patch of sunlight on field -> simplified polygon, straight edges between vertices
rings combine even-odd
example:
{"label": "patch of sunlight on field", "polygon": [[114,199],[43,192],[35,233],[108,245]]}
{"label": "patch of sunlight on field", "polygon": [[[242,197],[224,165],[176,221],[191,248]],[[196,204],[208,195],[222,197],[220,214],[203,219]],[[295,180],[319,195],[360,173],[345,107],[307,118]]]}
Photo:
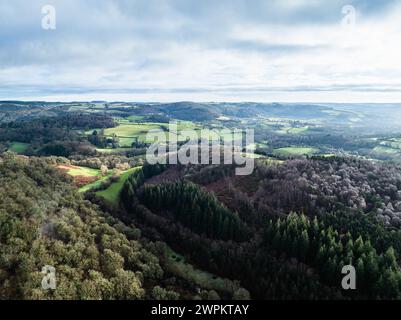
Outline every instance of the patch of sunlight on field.
{"label": "patch of sunlight on field", "polygon": [[150,130],[159,129],[161,129],[161,125],[156,123],[148,123],[146,124],[123,124],[113,128],[108,128],[104,130],[104,134],[107,136],[111,136],[114,134],[118,136],[119,137],[135,137],[139,136],[144,135]]}
{"label": "patch of sunlight on field", "polygon": [[282,148],[279,148],[274,150],[273,152],[278,155],[288,156],[295,155],[310,155],[315,154],[319,152],[319,149],[311,147],[286,147]]}
{"label": "patch of sunlight on field", "polygon": [[135,150],[134,148],[101,148],[96,148],[96,151],[102,153],[107,154],[118,153],[130,151]]}
{"label": "patch of sunlight on field", "polygon": [[309,126],[305,126],[303,127],[293,127],[288,130],[288,133],[293,134],[301,134],[305,133],[309,130]]}
{"label": "patch of sunlight on field", "polygon": [[71,168],[67,170],[67,173],[72,176],[79,176],[94,177],[100,175],[100,170],[86,167],[72,166],[71,167]]}

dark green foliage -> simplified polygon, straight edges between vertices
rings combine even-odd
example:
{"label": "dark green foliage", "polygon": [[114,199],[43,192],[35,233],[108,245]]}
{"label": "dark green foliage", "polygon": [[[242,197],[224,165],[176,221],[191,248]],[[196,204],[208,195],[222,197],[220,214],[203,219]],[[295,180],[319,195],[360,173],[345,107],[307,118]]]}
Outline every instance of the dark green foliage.
{"label": "dark green foliage", "polygon": [[[239,280],[242,286],[250,292],[253,299],[315,299],[342,298],[339,287],[330,288],[324,285],[309,267],[296,261],[290,261],[282,257],[278,258],[274,256],[272,250],[264,246],[258,234],[250,241],[240,243],[229,241],[213,240],[194,233],[180,224],[159,215],[154,214],[142,205],[137,205],[135,218],[140,219],[143,224],[152,227],[152,232],[154,237],[162,236],[176,250],[182,253],[199,267],[222,277]],[[153,234],[155,228],[159,233]],[[150,234],[144,227],[145,233]]]}
{"label": "dark green foliage", "polygon": [[175,221],[179,222],[197,234],[203,234],[207,237],[217,239],[242,241],[247,237],[245,225],[240,220],[237,214],[232,212],[220,204],[214,196],[192,183],[186,182],[179,182],[156,185],[145,185],[143,189],[138,195],[141,202],[153,211],[163,214],[172,214]]}
{"label": "dark green foliage", "polygon": [[401,291],[401,272],[394,251],[390,245],[384,253],[379,253],[372,245],[369,237],[354,237],[351,233],[341,234],[330,225],[326,225],[315,218],[312,222],[305,216],[292,213],[286,219],[269,222],[265,232],[265,238],[266,244],[274,249],[278,255],[284,252],[290,257],[294,257],[307,264],[316,268],[321,276],[322,282],[334,286],[340,283],[343,276],[341,273],[342,267],[349,264],[355,266],[357,277],[357,292],[353,293],[355,296],[373,298],[399,298]]}
{"label": "dark green foliage", "polygon": [[163,172],[168,166],[162,164],[150,165],[147,163],[145,163],[141,170],[136,171],[132,173],[125,183],[121,191],[120,195],[120,199],[124,206],[130,210],[135,210],[135,206],[137,203],[137,190],[142,186],[146,179],[159,174]]}
{"label": "dark green foliage", "polygon": [[110,116],[103,115],[73,113],[64,116],[35,119],[31,119],[26,121],[12,122],[0,125],[0,140],[18,141],[30,143],[31,142],[38,139],[43,143],[45,143],[57,140],[67,140],[76,135],[76,133],[72,130],[89,130],[93,128],[106,128],[115,126],[114,120]]}
{"label": "dark green foliage", "polygon": [[337,211],[339,212],[328,213],[319,218],[326,225],[330,225],[341,233],[351,232],[356,238],[360,236],[365,239],[369,238],[372,244],[380,254],[384,252],[391,246],[397,252],[401,252],[401,231],[394,228],[389,228],[378,222],[374,215],[375,214],[370,214],[343,212]]}
{"label": "dark green foliage", "polygon": [[90,153],[90,145],[87,139],[81,136],[77,130],[85,131],[95,128],[106,128],[115,126],[114,120],[108,115],[92,114],[71,113],[63,116],[32,119],[23,121],[4,123],[0,125],[0,141],[17,141],[31,144],[31,147],[27,150],[27,154],[43,155],[66,156],[76,153],[86,154]]}

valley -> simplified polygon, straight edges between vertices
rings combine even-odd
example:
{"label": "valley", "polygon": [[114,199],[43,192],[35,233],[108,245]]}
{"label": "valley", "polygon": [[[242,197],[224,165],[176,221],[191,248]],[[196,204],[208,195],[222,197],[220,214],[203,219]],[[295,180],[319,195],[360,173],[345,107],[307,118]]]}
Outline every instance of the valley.
{"label": "valley", "polygon": [[[396,121],[401,114],[394,105],[329,105],[230,103],[202,103],[184,102],[165,104],[94,102],[55,103],[10,101],[0,103],[0,177],[2,184],[0,207],[0,297],[34,299],[200,299],[204,300],[259,299],[394,299],[401,295],[401,132]],[[187,142],[181,131],[187,129],[199,130],[253,129],[255,134],[255,154],[246,155],[254,158],[255,168],[249,176],[235,176],[236,165],[164,164],[149,165],[146,160],[146,152],[152,142],[146,139],[148,130],[160,129],[181,146]],[[38,272],[43,264],[54,265],[60,276],[58,289],[53,292],[38,291]],[[341,288],[341,267],[350,263],[357,269],[359,290],[352,293]],[[389,119],[385,124],[377,125],[377,117]],[[170,131],[169,122],[177,123],[176,131]]]}

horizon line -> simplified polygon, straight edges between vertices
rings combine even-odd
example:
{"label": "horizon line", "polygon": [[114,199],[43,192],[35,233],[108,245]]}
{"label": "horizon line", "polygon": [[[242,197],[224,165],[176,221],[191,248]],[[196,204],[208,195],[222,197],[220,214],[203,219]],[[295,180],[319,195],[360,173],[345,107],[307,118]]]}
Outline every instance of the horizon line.
{"label": "horizon line", "polygon": [[254,101],[250,100],[238,101],[223,100],[219,101],[208,101],[182,100],[160,101],[152,100],[154,101],[126,100],[64,100],[66,101],[58,100],[44,100],[26,99],[28,100],[20,99],[0,99],[0,103],[16,103],[20,102],[27,103],[130,103],[153,104],[160,104],[183,103],[212,104],[223,104],[221,103],[240,104],[250,103],[257,104],[309,104],[313,105],[326,104],[362,104],[379,105],[383,104],[392,105],[401,104],[401,100],[400,102],[347,102],[313,101],[315,102],[309,101]]}

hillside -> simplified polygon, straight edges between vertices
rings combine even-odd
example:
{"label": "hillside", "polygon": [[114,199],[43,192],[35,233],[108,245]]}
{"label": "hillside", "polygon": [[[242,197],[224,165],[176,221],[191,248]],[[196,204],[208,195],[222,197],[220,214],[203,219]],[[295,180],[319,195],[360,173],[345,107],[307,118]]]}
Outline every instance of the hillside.
{"label": "hillside", "polygon": [[[0,167],[0,278],[0,298],[5,299],[141,299],[151,294],[151,288],[145,289],[151,279],[159,279],[164,275],[157,258],[147,251],[138,241],[139,231],[134,228],[123,227],[128,231],[127,236],[119,231],[123,226],[103,213],[95,206],[79,197],[70,185],[56,169],[52,169],[39,159],[24,160],[8,155],[1,158]],[[41,269],[47,265],[53,266],[57,273],[57,289],[48,291],[42,290],[41,285],[42,278]]]}

